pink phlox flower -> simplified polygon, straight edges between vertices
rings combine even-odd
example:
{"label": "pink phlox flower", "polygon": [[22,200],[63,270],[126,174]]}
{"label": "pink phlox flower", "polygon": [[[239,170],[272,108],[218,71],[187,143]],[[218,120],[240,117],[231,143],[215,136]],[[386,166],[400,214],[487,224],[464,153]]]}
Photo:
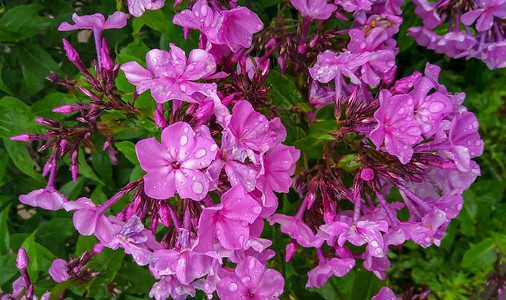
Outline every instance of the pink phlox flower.
{"label": "pink phlox flower", "polygon": [[219,9],[216,7],[210,8],[205,0],[199,0],[194,5],[192,10],[185,10],[175,15],[173,22],[185,28],[185,36],[187,36],[190,29],[198,29],[205,35],[208,43],[206,47],[209,51],[211,44],[225,45],[235,53],[244,48],[250,48],[252,41],[252,34],[257,32],[263,29],[263,24],[256,14],[245,7],[236,7],[229,10],[224,9]]}
{"label": "pink phlox flower", "polygon": [[338,239],[338,245],[342,247],[346,241],[347,241],[356,246],[360,246],[367,243],[366,252],[375,257],[381,257],[385,256],[386,250],[387,248],[384,243],[382,232],[388,232],[388,223],[385,221],[370,221],[366,220],[364,221],[358,221],[350,225],[348,231],[340,235]]}
{"label": "pink phlox flower", "polygon": [[379,96],[380,106],[374,114],[374,118],[378,123],[377,127],[370,133],[370,139],[379,149],[382,144],[389,154],[397,156],[401,163],[405,164],[409,162],[413,154],[413,145],[421,141],[421,130],[413,115],[413,100],[411,96],[404,94],[393,95],[387,90],[381,90]]}
{"label": "pink phlox flower", "polygon": [[349,225],[345,222],[337,221],[321,225],[318,231],[317,235],[326,241],[329,246],[334,246],[336,242],[338,237],[339,237],[343,234],[347,233],[349,229]]}
{"label": "pink phlox flower", "polygon": [[138,216],[135,215],[130,217],[126,223],[123,223],[118,219],[109,218],[116,222],[112,222],[123,225],[116,236],[107,246],[113,249],[120,247],[124,249],[125,253],[132,255],[135,262],[140,266],[147,265],[151,260],[153,251],[163,248],[156,240],[154,236],[144,225]]}
{"label": "pink phlox flower", "polygon": [[362,10],[365,11],[370,11],[372,6],[373,2],[368,0],[336,0],[335,3],[343,7],[344,10],[348,12],[353,12]]}
{"label": "pink phlox flower", "polygon": [[308,272],[308,281],[306,284],[306,288],[313,287],[319,288],[333,275],[340,277],[344,276],[353,268],[355,264],[355,260],[352,258],[345,258],[341,259],[335,257],[330,259],[320,260],[318,266],[314,268]]}
{"label": "pink phlox flower", "polygon": [[362,81],[368,84],[372,88],[377,87],[382,79],[388,83],[392,82],[385,79],[390,79],[388,76],[392,69],[395,68],[395,56],[394,49],[382,49],[383,43],[389,39],[387,31],[380,27],[371,29],[366,36],[365,30],[355,29],[350,29],[349,34],[351,39],[348,48],[352,53],[357,55],[366,53],[369,54],[369,60],[362,65],[360,67]]}
{"label": "pink phlox flower", "polygon": [[373,296],[371,300],[402,300],[402,298],[396,297],[392,290],[390,288],[386,287],[382,287],[378,293],[374,296]]}
{"label": "pink phlox flower", "polygon": [[363,265],[365,269],[370,271],[374,273],[379,279],[383,280],[387,277],[385,271],[390,268],[391,265],[389,260],[387,256],[386,255],[382,257],[377,257],[370,255],[371,254],[367,252],[363,255],[365,256],[364,258]]}
{"label": "pink phlox flower", "polygon": [[294,147],[280,144],[273,148],[269,149],[262,158],[264,172],[258,178],[256,182],[256,186],[262,193],[262,205],[265,207],[273,207],[278,205],[277,197],[273,192],[288,193],[293,181],[291,177],[294,173],[295,169],[295,165],[300,156],[300,151]]}
{"label": "pink phlox flower", "polygon": [[333,4],[327,2],[327,0],[290,0],[291,4],[300,12],[302,16],[311,18],[312,19],[326,20],[330,18],[333,13],[337,8],[337,6]]}
{"label": "pink phlox flower", "polygon": [[230,160],[225,163],[224,167],[227,177],[231,184],[234,186],[239,184],[242,185],[246,192],[252,191],[255,187],[255,186],[259,171],[257,166],[253,164],[249,163],[243,163],[239,161],[235,160]]}
{"label": "pink phlox flower", "polygon": [[444,117],[450,114],[453,110],[453,104],[450,98],[438,91],[433,91],[436,87],[430,79],[426,77],[423,77],[415,83],[414,90],[408,94],[410,94],[414,102],[414,117],[420,127],[422,134],[425,138],[431,137],[439,128],[439,124]]}
{"label": "pink phlox flower", "polygon": [[483,51],[485,56],[483,59],[487,65],[489,69],[506,68],[506,41],[499,41],[501,42],[491,43],[485,47]]}
{"label": "pink phlox flower", "polygon": [[243,249],[250,236],[249,224],[253,224],[261,212],[261,207],[252,197],[245,193],[241,185],[236,185],[222,195],[220,204],[204,209],[200,216],[198,230],[198,243],[193,251],[202,253],[213,249],[214,242],[216,237],[221,245],[226,249]]}
{"label": "pink phlox flower", "polygon": [[128,6],[129,13],[136,17],[139,17],[144,14],[145,10],[155,10],[159,9],[163,7],[165,3],[165,0],[127,0]]}
{"label": "pink phlox flower", "polygon": [[146,63],[147,69],[143,68],[140,64],[134,61],[123,64],[120,69],[124,72],[129,82],[136,86],[137,93],[141,94],[150,88],[153,97],[158,103],[162,103],[172,100],[179,100],[192,103],[198,103],[200,99],[192,94],[199,93],[207,97],[212,97],[216,92],[216,83],[203,83],[194,81],[208,77],[216,71],[216,64],[214,56],[204,50],[198,49],[192,50],[187,59],[185,52],[180,48],[171,43],[169,52],[157,49],[150,50],[146,55]]}
{"label": "pink phlox flower", "polygon": [[416,71],[412,74],[405,77],[399,79],[395,81],[394,85],[389,89],[392,94],[407,94],[413,88],[415,83],[423,76],[421,73]]}
{"label": "pink phlox flower", "polygon": [[58,210],[62,208],[64,203],[67,201],[67,197],[58,191],[54,189],[54,187],[48,185],[46,188],[42,189],[35,190],[25,195],[20,195],[19,199],[21,203],[35,207],[39,207],[48,210]]}
{"label": "pink phlox flower", "polygon": [[280,214],[275,214],[268,218],[269,223],[272,225],[276,223],[280,224],[282,232],[289,235],[292,238],[296,240],[302,246],[307,248],[314,247],[319,247],[323,244],[324,240],[320,237],[314,234],[310,227],[304,223],[300,216],[293,217]]}
{"label": "pink phlox flower", "polygon": [[275,252],[271,249],[267,249],[272,243],[272,241],[264,239],[258,238],[250,238],[245,246],[245,250],[236,250],[229,258],[229,260],[235,263],[239,263],[245,259],[249,256],[253,257],[259,261],[264,264],[269,260],[275,256]]}
{"label": "pink phlox flower", "polygon": [[418,44],[427,48],[431,50],[435,50],[436,47],[438,42],[441,37],[431,30],[425,27],[410,27],[408,30],[408,35],[413,37],[417,43]]}
{"label": "pink phlox flower", "polygon": [[279,118],[275,118],[269,121],[263,114],[256,112],[248,101],[242,100],[234,104],[232,115],[229,124],[223,131],[222,144],[222,149],[227,149],[236,148],[234,155],[237,160],[243,161],[247,156],[253,163],[257,162],[254,152],[264,153],[271,148],[279,144],[286,139],[286,130],[281,123]]}
{"label": "pink phlox flower", "polygon": [[330,50],[326,50],[325,52],[318,54],[317,61],[313,67],[309,69],[312,78],[322,83],[327,83],[336,78],[337,76],[339,79],[341,74],[349,78],[352,83],[358,85],[361,83],[360,79],[355,75],[355,71],[370,60],[370,53],[354,54],[349,51],[347,51],[336,53]]}
{"label": "pink phlox flower", "polygon": [[257,32],[263,29],[263,23],[257,15],[246,7],[238,7],[231,9],[222,11],[223,19],[218,31],[218,44],[226,44],[234,53],[244,48],[250,48],[252,41],[252,35]]}
{"label": "pink phlox flower", "polygon": [[241,262],[240,261],[235,269],[234,274],[223,278],[218,282],[216,287],[218,295],[222,300],[249,299],[274,299],[283,293],[284,281],[283,277],[278,271],[271,269],[266,269],[265,264],[263,264],[254,257],[248,257]]}
{"label": "pink phlox flower", "polygon": [[173,23],[182,26],[184,29],[186,39],[188,37],[190,29],[196,29],[202,32],[208,40],[214,43],[218,43],[218,30],[221,25],[223,16],[220,13],[209,7],[206,0],[198,0],[193,6],[191,10],[187,9],[180,12],[174,16]]}
{"label": "pink phlox flower", "polygon": [[481,32],[486,31],[492,28],[494,21],[494,17],[501,19],[506,19],[506,0],[479,0],[475,2],[477,9],[467,12],[461,16],[461,20],[463,24],[470,26],[477,20],[476,29]]}
{"label": "pink phlox flower", "polygon": [[120,11],[116,11],[105,20],[104,15],[97,13],[92,15],[78,16],[75,12],[72,16],[72,20],[76,23],[72,25],[64,21],[58,28],[59,31],[67,31],[79,29],[90,29],[94,31],[100,31],[108,29],[114,29],[121,28],[125,26],[127,21],[128,15]]}
{"label": "pink phlox flower", "polygon": [[65,260],[61,259],[55,259],[53,262],[51,267],[50,267],[48,272],[55,282],[61,282],[65,281],[70,278],[69,274],[67,272],[67,263]]}
{"label": "pink phlox flower", "polygon": [[476,39],[472,36],[466,33],[462,32],[449,32],[444,35],[440,37],[435,46],[433,50],[437,53],[441,53],[453,58],[460,58],[465,56],[469,54],[472,48],[478,43]]}
{"label": "pink phlox flower", "polygon": [[144,186],[146,194],[150,197],[157,199],[166,199],[174,196],[176,190],[180,197],[200,201],[208,194],[210,179],[203,169],[207,168],[215,158],[218,148],[211,136],[208,127],[203,125],[194,131],[188,123],[178,122],[169,126],[162,131],[160,144],[155,138],[150,138],[139,141],[136,145],[136,152],[141,166],[147,173],[144,177]]}
{"label": "pink phlox flower", "polygon": [[212,262],[212,258],[205,255],[194,253],[191,249],[187,248],[187,249],[176,250],[172,249],[166,250],[158,250],[154,252],[153,257],[154,263],[150,264],[150,268],[153,274],[160,276],[171,275],[175,276],[180,283],[184,285],[188,285],[196,279],[206,275],[209,271]]}
{"label": "pink phlox flower", "polygon": [[309,102],[317,109],[318,109],[328,104],[335,102],[335,92],[330,86],[324,85],[319,85],[317,81],[312,81],[310,86],[309,95]]}
{"label": "pink phlox flower", "polygon": [[194,287],[191,285],[187,285],[181,284],[175,276],[162,276],[161,280],[155,283],[149,293],[149,297],[151,297],[157,300],[164,300],[172,297],[173,299],[178,300],[185,300],[188,296],[195,297],[196,292]]}
{"label": "pink phlox flower", "polygon": [[435,12],[434,4],[426,0],[415,0],[413,1],[416,6],[415,10],[415,14],[421,18],[425,27],[429,29],[432,29],[439,25],[444,21],[436,11]]}
{"label": "pink phlox flower", "polygon": [[74,201],[69,201],[64,203],[63,206],[66,211],[76,210],[73,216],[73,222],[75,227],[81,235],[85,235],[88,236],[94,234],[101,242],[107,243],[111,241],[119,230],[120,228],[113,225],[109,219],[105,216],[103,211],[100,206],[96,206],[90,198],[82,197]]}
{"label": "pink phlox flower", "polygon": [[450,147],[446,152],[455,163],[458,169],[463,172],[467,172],[471,171],[471,158],[479,156],[483,153],[484,147],[484,143],[481,139],[478,130],[479,125],[478,120],[474,114],[470,112],[462,112],[454,117],[454,118],[451,122],[448,139],[449,139]]}

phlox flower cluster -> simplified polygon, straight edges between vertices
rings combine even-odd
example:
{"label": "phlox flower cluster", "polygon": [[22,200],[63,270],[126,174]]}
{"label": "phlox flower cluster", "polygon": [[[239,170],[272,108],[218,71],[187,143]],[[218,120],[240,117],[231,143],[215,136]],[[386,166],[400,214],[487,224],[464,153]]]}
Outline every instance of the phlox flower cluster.
{"label": "phlox flower cluster", "polygon": [[[423,21],[423,26],[411,27],[408,34],[414,37],[418,44],[438,53],[442,53],[450,57],[457,58],[465,57],[468,59],[473,57],[484,61],[490,69],[506,67],[506,2],[502,0],[454,1],[437,1],[433,3],[426,0],[414,0],[416,7],[415,12]],[[441,31],[436,29],[445,28]]]}
{"label": "phlox flower cluster", "polygon": [[[403,78],[396,78],[398,49],[394,37],[402,21],[399,0],[354,1],[290,0],[293,12],[300,13],[301,19],[275,19],[267,29],[254,11],[233,1],[197,0],[174,16],[173,23],[181,26],[187,36],[190,30],[200,31],[199,48],[186,52],[172,42],[169,50],[153,49],[145,55],[145,62],[114,63],[101,31],[125,26],[128,15],[119,11],[106,18],[99,14],[73,17],[75,24],[62,23],[60,30],[90,29],[94,32],[97,60],[92,63],[97,74],[92,76],[69,41],[63,41],[68,58],[79,69],[94,91],[53,74],[47,78],[67,89],[81,91],[91,101],[57,107],[52,111],[66,114],[82,125],[38,117],[40,123],[49,127],[46,133],[15,135],[14,140],[43,142],[39,151],[53,149],[42,173],[48,176],[48,186],[19,197],[21,203],[45,209],[73,211],[73,224],[81,235],[94,235],[100,242],[90,251],[70,260],[56,259],[49,271],[55,281],[77,280],[84,283],[98,274],[85,265],[105,248],[122,249],[139,265],[147,267],[157,281],[148,294],[155,299],[183,299],[201,290],[211,299],[215,293],[222,299],[274,299],[284,293],[284,279],[273,260],[272,242],[261,235],[265,226],[279,226],[287,240],[285,255],[287,262],[303,248],[314,249],[314,266],[308,273],[307,287],[320,287],[332,276],[344,276],[359,263],[383,280],[390,265],[387,255],[390,245],[400,245],[409,240],[424,247],[440,243],[450,222],[462,208],[462,194],[480,174],[480,168],[472,159],[482,154],[484,145],[479,135],[477,118],[462,105],[465,95],[448,91],[439,81],[440,67],[427,63],[423,73],[417,72]],[[128,183],[102,205],[84,196],[72,202],[55,188],[59,159],[69,155],[73,180],[79,176],[79,148],[95,146],[92,137],[98,134],[106,135],[103,151],[108,152],[112,165],[117,162],[113,135],[100,129],[100,114],[113,109],[134,120],[144,114],[132,104],[124,102],[114,88],[114,80],[121,71],[135,88],[134,99],[140,94],[150,93],[156,106],[152,116],[160,134],[135,141],[135,154],[144,173],[141,179]],[[287,110],[310,127],[320,123],[314,111],[329,109],[333,111],[331,131],[327,131],[321,157],[308,160],[299,149],[286,143],[288,132],[279,115],[283,108],[271,103],[266,81],[274,65],[283,73],[300,75],[300,90],[307,92],[308,103]],[[129,13],[137,18],[148,10],[160,9],[166,1],[128,0]],[[291,188],[300,199],[294,202],[294,215],[279,213],[279,194],[289,193]],[[479,5],[480,13],[475,13],[480,28],[493,28],[499,14]],[[326,28],[326,19],[352,20],[352,27],[344,29]],[[109,208],[123,198],[130,199],[117,215],[109,214]],[[372,299],[398,299],[386,286]]]}

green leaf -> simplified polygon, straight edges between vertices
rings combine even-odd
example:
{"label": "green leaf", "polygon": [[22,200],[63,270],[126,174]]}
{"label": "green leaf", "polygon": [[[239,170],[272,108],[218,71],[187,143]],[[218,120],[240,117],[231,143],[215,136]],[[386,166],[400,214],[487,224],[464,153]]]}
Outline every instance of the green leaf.
{"label": "green leaf", "polygon": [[146,10],[142,16],[138,18],[137,22],[142,23],[157,31],[170,35],[170,27],[172,23],[172,16],[168,16],[163,13],[162,10]]}
{"label": "green leaf", "polygon": [[2,181],[4,177],[7,166],[9,162],[9,157],[8,153],[4,151],[0,151],[0,188],[3,184],[3,182]]}
{"label": "green leaf", "polygon": [[45,179],[37,172],[34,169],[35,164],[30,155],[27,148],[27,144],[25,142],[15,141],[5,138],[3,138],[3,142],[8,153],[11,159],[16,166],[20,171],[41,183],[45,183]]}
{"label": "green leaf", "polygon": [[35,115],[31,112],[30,107],[20,100],[13,97],[7,96],[0,99],[0,137],[4,137],[9,138],[15,135],[26,133],[33,133],[38,131],[43,127],[35,121]]}
{"label": "green leaf", "polygon": [[320,139],[318,139],[312,136],[309,136],[296,141],[295,141],[294,145],[296,148],[301,150],[301,157],[305,155],[308,159],[317,159],[321,158],[323,154],[323,150],[325,143]]}
{"label": "green leaf", "polygon": [[52,71],[59,73],[62,73],[58,65],[52,57],[42,48],[35,44],[31,43],[32,44],[26,44],[21,48],[20,52],[23,76],[28,87],[31,92],[35,93],[41,90],[44,86],[46,81],[45,77]]}
{"label": "green leaf", "polygon": [[135,150],[135,144],[129,141],[122,141],[120,142],[115,142],[114,144],[115,146],[118,150],[119,151],[124,154],[127,159],[133,164],[135,165],[139,165],[139,163]]}
{"label": "green leaf", "polygon": [[78,198],[85,183],[86,183],[86,179],[84,177],[80,176],[79,176],[76,181],[71,180],[63,185],[60,189],[59,189],[61,193],[65,195],[70,199],[74,199]]}
{"label": "green leaf", "polygon": [[14,255],[0,255],[0,264],[1,268],[0,277],[0,285],[1,285],[7,282],[16,275],[19,274],[19,270],[16,267],[16,256]]}
{"label": "green leaf", "polygon": [[[7,222],[9,217],[8,214],[10,210],[10,205],[9,205],[3,209],[0,213],[0,254],[7,254],[9,253],[10,245],[10,236]],[[0,266],[2,266],[1,262]]]}
{"label": "green leaf", "polygon": [[7,11],[0,19],[0,42],[9,41],[16,41],[27,38],[48,27],[50,23],[50,19],[48,18],[39,16],[39,11],[44,7],[34,4],[29,5],[19,5]]}
{"label": "green leaf", "polygon": [[493,238],[486,238],[477,244],[472,246],[469,250],[466,251],[463,257],[461,264],[462,268],[467,268],[478,269],[484,266],[492,264],[496,261],[497,257],[495,250],[495,244]]}
{"label": "green leaf", "polygon": [[320,121],[313,124],[311,126],[309,130],[309,136],[322,140],[334,141],[336,138],[330,134],[338,129],[337,124],[337,123],[334,118],[334,120],[330,120]]}
{"label": "green leaf", "polygon": [[121,65],[127,62],[134,61],[138,62],[142,65],[145,65],[145,57],[146,53],[150,50],[140,39],[135,39],[132,43],[121,49],[121,50],[116,59]]}
{"label": "green leaf", "polygon": [[63,247],[65,240],[72,236],[75,232],[72,219],[70,218],[53,218],[39,227],[34,237],[44,246],[59,256],[66,256],[65,250]]}
{"label": "green leaf", "polygon": [[10,95],[12,95],[14,94],[7,86],[4,82],[2,78],[2,72],[3,66],[4,65],[0,64],[0,90],[5,92]]}
{"label": "green leaf", "polygon": [[79,165],[79,174],[83,175],[83,176],[93,180],[98,183],[105,185],[105,183],[98,177],[94,171],[88,164],[84,155],[83,151],[79,151],[78,155]]}
{"label": "green leaf", "polygon": [[48,118],[56,120],[60,120],[64,118],[66,114],[52,112],[52,109],[56,107],[68,104],[76,104],[77,102],[75,98],[72,95],[64,93],[54,93],[46,95],[43,99],[36,102],[31,106],[31,110],[35,116]]}
{"label": "green leaf", "polygon": [[381,280],[376,277],[373,272],[361,268],[357,270],[353,283],[352,291],[351,300],[355,300],[370,299],[379,292],[380,288],[386,284]]}
{"label": "green leaf", "polygon": [[103,298],[110,299],[110,294],[108,290],[108,286],[115,278],[122,265],[125,254],[122,250],[113,250],[106,248],[103,252],[95,256],[89,264],[92,270],[99,272],[99,275],[95,277],[89,282],[88,289],[88,293],[87,297],[94,298]]}
{"label": "green leaf", "polygon": [[359,157],[355,154],[347,154],[342,157],[339,161],[337,167],[342,169],[348,172],[352,172],[356,170],[361,164]]}
{"label": "green leaf", "polygon": [[484,202],[488,204],[492,204],[500,202],[503,196],[506,187],[505,183],[493,180],[481,180],[472,185],[471,190],[475,195],[479,195],[478,201]]}
{"label": "green leaf", "polygon": [[305,102],[304,98],[297,89],[293,81],[284,76],[280,73],[274,70],[270,70],[265,84],[270,85],[269,93],[272,97],[272,104],[275,105],[291,109],[295,104]]}
{"label": "green leaf", "polygon": [[56,258],[54,254],[50,252],[47,248],[36,242],[34,238],[36,231],[29,235],[27,239],[22,243],[21,247],[25,249],[29,258],[30,262],[28,266],[28,269],[31,279],[36,282],[39,276],[39,271],[47,271],[52,264],[53,260]]}

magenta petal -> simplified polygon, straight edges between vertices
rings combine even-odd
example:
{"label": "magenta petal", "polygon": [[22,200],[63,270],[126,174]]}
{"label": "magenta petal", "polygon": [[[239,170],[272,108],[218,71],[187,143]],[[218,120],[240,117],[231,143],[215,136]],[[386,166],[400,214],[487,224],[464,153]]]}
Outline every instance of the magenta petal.
{"label": "magenta petal", "polygon": [[75,227],[81,235],[92,235],[95,230],[97,219],[97,211],[90,209],[80,209],[75,212],[73,216],[73,222]]}
{"label": "magenta petal", "polygon": [[136,153],[140,164],[142,168],[146,171],[151,171],[166,168],[168,173],[172,168],[169,162],[173,159],[165,147],[163,147],[154,137],[139,141],[135,146]]}
{"label": "magenta petal", "polygon": [[176,189],[180,197],[184,199],[191,199],[197,201],[201,200],[207,195],[209,188],[209,180],[208,176],[201,172],[190,169],[180,168],[182,169],[175,170],[175,181]]}
{"label": "magenta petal", "polygon": [[243,249],[249,237],[249,228],[246,226],[244,226],[238,221],[231,220],[223,216],[216,224],[216,235],[220,243],[224,248],[229,249],[237,249],[235,250]]}
{"label": "magenta petal", "polygon": [[217,217],[222,206],[218,204],[218,206],[211,207],[203,210],[201,214],[199,219],[199,223],[197,231],[198,235],[198,242],[193,250],[196,252],[203,253],[212,250],[214,245],[214,240],[216,228],[216,224],[215,219]]}
{"label": "magenta petal", "polygon": [[203,50],[199,49],[195,49],[190,52],[188,58],[187,65],[182,78],[186,80],[197,80],[207,76],[215,72],[216,70],[216,64],[214,56]]}
{"label": "magenta petal", "polygon": [[55,282],[62,282],[70,278],[70,277],[67,272],[67,263],[65,260],[61,259],[57,259],[53,261],[52,265],[49,269],[49,273]]}
{"label": "magenta petal", "polygon": [[185,159],[192,152],[195,145],[195,140],[194,138],[195,134],[193,130],[189,124],[184,122],[178,122],[169,126],[162,131],[161,138],[162,145],[167,149],[173,159],[182,163]]}
{"label": "magenta petal", "polygon": [[258,285],[264,274],[265,269],[265,265],[253,257],[249,256],[245,260],[241,261],[236,267],[235,272],[240,278],[244,278],[245,276],[249,276],[249,280],[245,284],[249,287],[255,287]]}
{"label": "magenta petal", "polygon": [[166,199],[174,196],[176,190],[175,177],[175,172],[168,167],[148,172],[144,177],[144,187],[146,195],[155,199]]}
{"label": "magenta petal", "polygon": [[230,300],[243,299],[248,293],[247,289],[242,282],[236,275],[232,277],[227,277],[222,279],[217,283],[216,288],[219,298],[223,300]]}
{"label": "magenta petal", "polygon": [[120,11],[116,11],[106,19],[103,29],[108,29],[121,28],[125,26],[127,22],[128,16],[129,15]]}
{"label": "magenta petal", "polygon": [[136,86],[136,91],[140,94],[154,86],[152,80],[154,76],[150,71],[145,69],[137,62],[132,61],[124,64],[119,68],[124,72],[126,77],[130,83]]}

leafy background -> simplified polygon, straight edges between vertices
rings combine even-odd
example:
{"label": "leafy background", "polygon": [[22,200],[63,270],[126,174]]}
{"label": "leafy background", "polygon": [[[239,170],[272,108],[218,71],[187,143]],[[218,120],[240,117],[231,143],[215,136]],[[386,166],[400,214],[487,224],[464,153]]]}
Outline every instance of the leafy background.
{"label": "leafy background", "polygon": [[[79,52],[87,66],[95,56],[92,39],[87,32],[57,32],[60,22],[69,21],[73,12],[83,15],[99,12],[106,15],[123,8],[122,3],[111,0],[102,1],[90,0],[75,1],[61,0],[9,0],[0,2],[0,290],[10,292],[12,283],[19,275],[15,265],[15,255],[20,247],[26,248],[31,261],[28,272],[36,283],[36,295],[50,289],[57,294],[67,288],[67,298],[126,299],[145,299],[154,281],[147,269],[139,267],[121,251],[106,250],[91,261],[89,267],[101,274],[86,284],[73,282],[53,283],[47,272],[54,258],[76,257],[93,246],[96,241],[93,237],[79,236],[73,227],[71,215],[63,211],[51,212],[30,208],[19,203],[17,196],[44,187],[45,181],[39,173],[48,153],[36,153],[37,146],[9,140],[12,135],[28,132],[39,133],[44,129],[33,120],[37,116],[62,118],[50,110],[56,106],[84,101],[82,95],[68,93],[44,79],[51,70],[64,77],[82,80],[62,49],[61,38],[67,38]],[[320,289],[305,290],[306,274],[314,265],[314,252],[299,249],[290,263],[285,263],[282,255],[287,239],[274,227],[266,227],[265,236],[274,240],[273,249],[278,253],[270,266],[282,271],[286,280],[284,297],[294,299],[368,299],[386,284],[399,295],[413,287],[416,293],[430,288],[430,299],[494,299],[495,279],[505,275],[506,231],[505,220],[506,204],[504,200],[506,151],[506,124],[502,121],[506,115],[506,70],[489,70],[479,60],[452,60],[419,47],[406,34],[408,27],[422,23],[414,14],[414,5],[407,1],[403,7],[404,22],[398,35],[400,52],[397,58],[400,77],[423,69],[427,60],[442,67],[441,81],[450,91],[467,93],[465,105],[479,117],[480,132],[485,142],[485,152],[478,162],[482,168],[482,175],[464,195],[464,206],[458,218],[452,222],[440,247],[433,246],[423,249],[412,243],[391,249],[389,256],[392,263],[385,283],[359,266],[343,278],[334,277]],[[76,183],[71,180],[68,163],[60,168],[56,186],[71,199],[87,195],[99,202],[104,201],[130,180],[138,178],[142,173],[133,151],[133,143],[141,137],[151,136],[158,130],[148,119],[153,110],[153,101],[146,92],[135,102],[145,117],[128,124],[113,113],[103,116],[101,121],[115,128],[119,165],[112,167],[106,153],[94,151],[80,157],[81,173]],[[127,27],[119,30],[109,30],[104,34],[118,62],[122,63],[133,60],[142,61],[146,52],[152,48],[168,49],[171,41],[187,51],[196,48],[198,36],[195,32],[185,41],[181,28],[169,22],[176,12],[168,2],[162,10],[148,12],[140,18],[130,20]],[[268,80],[272,101],[282,106],[289,106],[306,100],[291,81],[273,70]],[[327,136],[317,133],[301,136],[289,114],[281,116],[289,132],[288,142],[310,153],[313,146]],[[242,5],[250,6],[267,25],[285,0],[249,0]],[[121,72],[116,82],[125,102],[132,101],[132,87]],[[288,194],[279,199],[283,213],[291,213],[294,194]]]}

